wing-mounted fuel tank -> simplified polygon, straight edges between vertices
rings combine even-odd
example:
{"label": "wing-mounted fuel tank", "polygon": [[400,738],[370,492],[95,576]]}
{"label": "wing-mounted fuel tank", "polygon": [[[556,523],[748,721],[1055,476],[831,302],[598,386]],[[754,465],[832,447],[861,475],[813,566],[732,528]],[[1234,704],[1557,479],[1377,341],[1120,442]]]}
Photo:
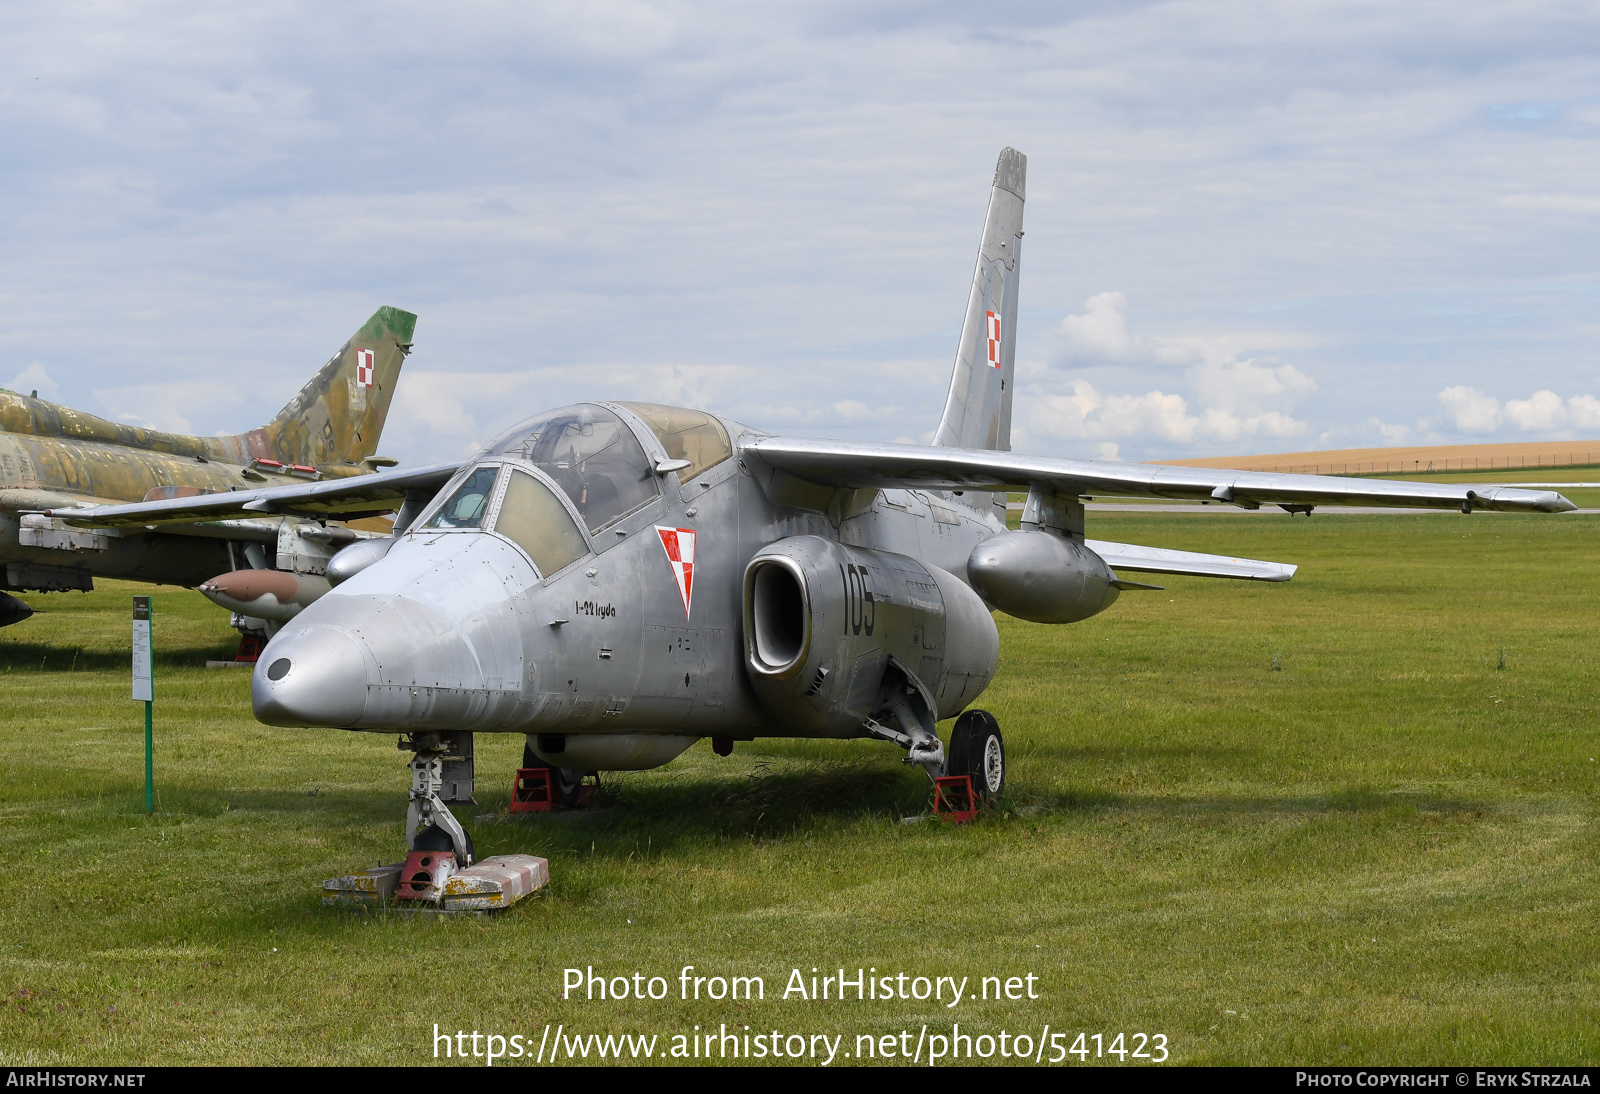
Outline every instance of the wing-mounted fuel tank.
{"label": "wing-mounted fuel tank", "polygon": [[941,720],[959,713],[983,691],[997,670],[999,645],[995,621],[978,596],[953,575],[904,555],[850,546],[817,536],[798,536],[777,541],[758,552],[746,567],[744,581],[745,662],[752,686],[770,716],[790,732],[813,736],[854,737],[879,707],[885,675],[893,668],[916,679]]}
{"label": "wing-mounted fuel tank", "polygon": [[992,605],[1012,616],[1032,622],[1055,624],[1076,622],[1105,610],[1118,598],[1117,577],[1098,555],[1070,537],[1043,530],[1010,531],[983,540],[970,554],[966,572],[973,588]]}

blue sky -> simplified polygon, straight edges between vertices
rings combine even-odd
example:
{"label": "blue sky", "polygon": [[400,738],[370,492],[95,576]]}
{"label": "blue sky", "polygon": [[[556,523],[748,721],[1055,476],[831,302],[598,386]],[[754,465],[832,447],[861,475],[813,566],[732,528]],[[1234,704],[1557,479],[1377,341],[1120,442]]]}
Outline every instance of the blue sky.
{"label": "blue sky", "polygon": [[995,156],[1008,143],[1030,156],[1015,448],[1042,453],[1139,459],[1406,443],[1600,436],[1600,8],[1572,3],[781,4],[259,4],[93,3],[0,6],[0,382],[119,419],[208,434],[264,422],[378,304],[418,312],[417,340],[382,447],[408,464],[458,456],[537,409],[583,398],[648,398],[714,408],[768,430],[865,439],[927,439],[941,409]]}

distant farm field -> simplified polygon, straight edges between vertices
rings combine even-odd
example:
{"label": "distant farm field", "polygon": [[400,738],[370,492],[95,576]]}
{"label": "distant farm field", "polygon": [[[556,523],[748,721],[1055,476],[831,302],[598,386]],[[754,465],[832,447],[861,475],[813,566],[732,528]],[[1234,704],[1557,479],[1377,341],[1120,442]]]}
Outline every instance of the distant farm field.
{"label": "distant farm field", "polygon": [[1466,471],[1470,473],[1509,470],[1519,475],[1527,472],[1544,473],[1558,468],[1599,470],[1600,441],[1590,440],[1548,441],[1354,449],[1154,461],[1171,465],[1318,474],[1408,474]]}
{"label": "distant farm field", "polygon": [[[188,591],[156,590],[158,813],[143,816],[141,710],[127,695],[130,585],[28,600],[44,612],[0,633],[0,813],[9,865],[0,914],[0,1060],[6,1064],[433,1063],[439,1031],[487,1034],[525,1038],[524,1065],[556,1031],[601,1063],[590,1034],[654,1035],[652,1061],[696,1033],[836,1039],[834,1066],[937,1047],[933,1037],[1023,1035],[1049,1060],[1052,1032],[1099,1064],[1159,1034],[1177,1063],[1600,1063],[1600,732],[1597,728],[1600,524],[1594,516],[1218,516],[1207,513],[1091,513],[1092,537],[1300,563],[1286,586],[1165,578],[1166,592],[1126,593],[1107,614],[1065,629],[1001,620],[1003,669],[982,704],[997,714],[1010,750],[1011,790],[994,812],[969,826],[901,822],[927,809],[928,782],[886,745],[755,741],[720,759],[704,743],[664,770],[609,777],[594,813],[511,821],[503,815],[521,738],[479,738],[477,849],[548,856],[550,891],[497,919],[432,921],[324,910],[320,879],[399,856],[406,775],[392,736],[266,729],[249,716],[247,673],[200,667],[232,650],[226,616]],[[782,998],[796,968],[805,980],[840,970],[968,981],[964,1001]],[[598,975],[663,979],[665,1000],[562,999],[563,969],[592,967]],[[698,977],[763,977],[765,999],[679,1000],[682,966]],[[1030,981],[1039,999],[972,999],[985,976]]]}

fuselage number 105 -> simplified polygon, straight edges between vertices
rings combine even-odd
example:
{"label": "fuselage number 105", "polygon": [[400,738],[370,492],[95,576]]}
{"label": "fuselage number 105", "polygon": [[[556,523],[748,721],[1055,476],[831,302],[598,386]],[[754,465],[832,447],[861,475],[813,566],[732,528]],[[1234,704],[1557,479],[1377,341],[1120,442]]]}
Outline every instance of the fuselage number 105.
{"label": "fuselage number 105", "polygon": [[846,600],[848,608],[844,622],[844,634],[872,636],[875,624],[876,606],[873,595],[866,583],[867,575],[866,568],[851,563],[840,567]]}

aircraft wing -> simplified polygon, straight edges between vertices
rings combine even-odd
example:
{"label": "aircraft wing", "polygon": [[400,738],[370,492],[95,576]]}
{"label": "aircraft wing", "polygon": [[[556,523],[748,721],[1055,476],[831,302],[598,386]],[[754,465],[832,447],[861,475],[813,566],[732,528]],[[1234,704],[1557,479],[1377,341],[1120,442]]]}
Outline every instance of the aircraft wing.
{"label": "aircraft wing", "polygon": [[387,471],[316,482],[303,482],[136,503],[45,509],[43,513],[72,525],[102,528],[130,528],[217,521],[273,515],[348,519],[398,510],[410,491],[438,491],[462,465],[449,462],[400,471]]}
{"label": "aircraft wing", "polygon": [[1084,545],[1096,553],[1115,571],[1123,571],[1258,580],[1279,582],[1291,580],[1298,567],[1290,564],[1086,539]]}
{"label": "aircraft wing", "polygon": [[1254,509],[1263,504],[1300,505],[1351,505],[1514,512],[1567,512],[1577,507],[1556,491],[1459,483],[1434,483],[1073,460],[973,449],[766,437],[746,444],[744,452],[771,467],[819,484],[843,487],[1001,490],[1040,486],[1062,494],[1123,496],[1223,502]]}

